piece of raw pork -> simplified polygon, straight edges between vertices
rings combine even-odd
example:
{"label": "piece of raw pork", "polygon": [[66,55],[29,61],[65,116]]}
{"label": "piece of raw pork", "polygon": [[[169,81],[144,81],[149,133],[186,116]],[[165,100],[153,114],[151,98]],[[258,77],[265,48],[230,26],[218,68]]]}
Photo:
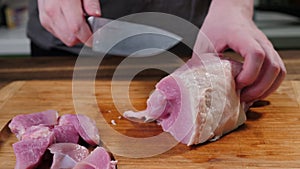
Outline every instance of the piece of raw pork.
{"label": "piece of raw pork", "polygon": [[15,134],[18,139],[21,139],[22,136],[25,132],[27,128],[38,125],[52,126],[57,124],[58,112],[54,110],[49,110],[45,111],[36,113],[28,114],[17,115],[17,116],[13,118],[9,125],[10,130]]}
{"label": "piece of raw pork", "polygon": [[53,144],[48,148],[53,155],[53,162],[51,168],[52,169],[69,169],[74,168],[77,163],[82,160],[86,158],[89,154],[89,152],[87,148],[78,144],[70,143],[55,143],[57,144]]}
{"label": "piece of raw pork", "polygon": [[102,147],[96,147],[86,158],[81,161],[77,163],[73,169],[116,169],[116,167],[117,161],[111,160],[109,153]]}
{"label": "piece of raw pork", "polygon": [[147,122],[154,120],[158,121],[164,131],[168,132],[173,135],[176,140],[188,145],[192,145],[202,143],[208,140],[216,140],[224,134],[235,129],[245,122],[246,118],[244,110],[244,105],[240,103],[239,91],[235,89],[235,77],[239,72],[241,68],[241,64],[237,62],[217,58],[214,56],[206,56],[206,62],[194,56],[184,65],[168,76],[162,79],[156,86],[156,88],[147,101],[147,109],[139,112],[127,111],[124,113],[124,117],[141,119]]}
{"label": "piece of raw pork", "polygon": [[57,126],[63,126],[72,125],[81,137],[89,144],[95,146],[99,144],[100,142],[100,138],[98,129],[94,120],[89,118],[88,116],[80,114],[68,114],[61,116],[59,120],[59,125]]}
{"label": "piece of raw pork", "polygon": [[[78,162],[87,157],[89,153],[87,149],[85,150],[78,144],[73,144],[79,142],[79,136],[86,142],[93,146],[100,144],[100,139],[97,127],[95,121],[91,119],[86,115],[68,114],[61,116],[58,120],[58,112],[53,110],[45,111],[36,113],[19,115],[13,118],[9,125],[9,127],[14,134],[18,137],[19,141],[13,144],[14,152],[16,156],[16,162],[15,169],[33,169],[43,163],[43,157],[46,151],[49,146],[54,155],[54,161],[52,168],[57,168],[57,166],[65,166],[73,168]],[[55,143],[62,143],[54,145],[56,146],[50,146]],[[110,165],[110,161],[108,164],[102,164],[105,165]]]}
{"label": "piece of raw pork", "polygon": [[55,142],[55,137],[53,132],[48,129],[50,128],[43,126],[33,126],[29,128],[28,128],[26,132],[23,136],[21,141],[19,141],[13,144],[13,149],[16,156],[16,162],[15,169],[33,169],[37,167],[42,161],[42,157],[47,149],[49,145],[50,145]]}

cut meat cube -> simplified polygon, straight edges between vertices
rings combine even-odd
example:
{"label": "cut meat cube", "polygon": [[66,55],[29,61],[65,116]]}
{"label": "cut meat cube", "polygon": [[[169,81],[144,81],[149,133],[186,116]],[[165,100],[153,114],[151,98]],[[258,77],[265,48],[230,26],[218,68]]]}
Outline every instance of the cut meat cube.
{"label": "cut meat cube", "polygon": [[232,61],[224,60],[218,60],[206,63],[205,67],[198,58],[192,58],[184,65],[168,76],[162,79],[156,86],[156,88],[147,101],[147,109],[139,112],[128,111],[124,113],[124,117],[143,119],[146,121],[157,120],[161,125],[164,131],[171,133],[175,139],[185,144],[190,145],[202,143],[208,140],[216,140],[224,134],[236,128],[246,120],[243,104],[240,103],[239,92],[235,88],[235,77],[241,68],[241,64]]}
{"label": "cut meat cube", "polygon": [[9,125],[10,130],[15,134],[18,139],[20,139],[25,132],[27,128],[38,125],[42,124],[45,125],[49,125],[49,126],[57,124],[58,112],[53,110],[49,110],[47,111],[30,114],[18,115],[12,119],[12,120]]}
{"label": "cut meat cube", "polygon": [[53,155],[53,159],[52,164],[50,168],[51,169],[71,169],[75,166],[77,162],[73,160],[70,156],[58,153],[56,153]]}
{"label": "cut meat cube", "polygon": [[100,141],[100,138],[98,129],[96,125],[95,121],[84,115],[78,114],[68,114],[60,117],[59,121],[59,125],[69,124],[73,124],[75,128],[83,140],[90,144],[91,145],[98,145]]}
{"label": "cut meat cube", "polygon": [[96,168],[96,167],[88,163],[87,163],[82,162],[78,164],[75,166],[76,167],[72,169],[99,169],[101,168]]}
{"label": "cut meat cube", "polygon": [[16,169],[29,169],[39,167],[39,164],[48,147],[55,142],[49,149],[54,155],[54,162],[51,168],[55,169],[60,168],[72,168],[80,161],[88,156],[89,152],[86,148],[79,145],[80,144],[74,144],[79,142],[79,137],[81,136],[83,140],[92,145],[97,145],[100,141],[98,130],[95,121],[84,115],[67,114],[62,116],[58,119],[58,115],[57,111],[49,110],[47,111],[24,115],[19,115],[13,118],[9,126],[12,132],[16,134],[20,141],[14,144],[13,147],[16,157]]}
{"label": "cut meat cube", "polygon": [[74,121],[73,125],[79,134],[83,139],[85,141],[91,145],[99,145],[100,143],[100,138],[98,129],[96,125],[95,121],[84,115],[77,114],[79,115],[75,116],[77,117],[77,121]]}
{"label": "cut meat cube", "polygon": [[[13,144],[13,147],[16,158],[16,162],[15,169],[32,169],[36,167],[40,163],[43,156],[49,145],[50,145],[54,142],[55,138],[53,132],[48,132],[48,135],[45,135],[46,131],[44,127],[42,130],[43,132],[36,132],[38,131],[32,132],[36,134],[28,135],[22,140],[18,142]],[[40,135],[39,134],[40,138],[37,133],[38,133],[44,133]]]}
{"label": "cut meat cube", "polygon": [[51,168],[52,169],[64,169],[73,168],[77,163],[78,162],[86,158],[89,154],[89,153],[88,149],[78,144],[70,143],[57,143],[52,145],[48,148],[53,155],[53,162]]}
{"label": "cut meat cube", "polygon": [[103,147],[96,147],[91,153],[90,155],[89,155],[84,159],[75,165],[74,169],[115,169],[116,167],[116,161],[112,161],[109,154],[108,153]]}
{"label": "cut meat cube", "polygon": [[58,125],[73,125],[74,120],[76,120],[76,118],[77,118],[75,114],[67,114],[60,116],[58,121]]}
{"label": "cut meat cube", "polygon": [[78,143],[79,139],[79,135],[77,131],[73,125],[71,124],[66,124],[64,125],[60,125],[54,126],[53,132],[54,132],[56,140],[56,143]]}
{"label": "cut meat cube", "polygon": [[44,138],[48,137],[48,136],[53,134],[49,127],[47,126],[42,125],[38,125],[36,126],[32,126],[26,129],[25,133],[22,135],[21,140],[35,139],[40,138]]}
{"label": "cut meat cube", "polygon": [[78,144],[70,143],[55,143],[50,146],[49,149],[52,154],[59,153],[59,154],[63,154],[67,155],[75,161],[78,162],[82,160],[88,156],[89,154],[89,152],[87,148]]}

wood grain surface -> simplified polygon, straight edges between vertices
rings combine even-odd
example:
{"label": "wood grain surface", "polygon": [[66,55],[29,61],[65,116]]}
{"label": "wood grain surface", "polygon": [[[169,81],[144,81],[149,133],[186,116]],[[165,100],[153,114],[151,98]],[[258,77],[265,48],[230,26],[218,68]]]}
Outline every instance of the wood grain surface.
{"label": "wood grain surface", "polygon": [[[75,65],[77,57],[76,56],[72,57],[50,57],[28,58],[0,58],[0,88],[6,85],[10,82],[17,80],[71,80],[72,78],[74,65]],[[284,51],[278,51],[285,64],[287,69],[288,73],[286,77],[287,80],[300,80],[300,50],[288,50]],[[114,69],[125,57],[107,57],[102,60],[101,64],[103,68],[98,76],[98,77],[102,79],[104,78],[109,79]],[[151,71],[143,75],[158,77],[157,76],[163,77],[165,73]],[[235,53],[231,52],[227,52],[223,55],[230,57],[239,58],[241,57]],[[162,66],[166,67],[174,67],[175,63],[171,62]],[[184,60],[186,60],[190,57],[186,56],[181,58]]]}
{"label": "wood grain surface", "polygon": [[[179,143],[174,147],[167,151],[151,157],[139,158],[132,158],[121,156],[116,153],[114,155],[119,162],[118,169],[128,169],[137,168],[141,169],[184,168],[194,169],[203,168],[300,168],[300,81],[290,81],[286,80],[277,91],[264,100],[258,103],[247,112],[248,119],[244,125],[217,141],[196,146],[188,147]],[[142,146],[138,143],[140,139],[144,139],[161,134],[162,130],[157,124],[153,123],[146,124],[130,121],[124,118],[120,118],[120,114],[118,110],[124,110],[132,108],[128,101],[127,95],[125,89],[127,82],[121,80],[115,82],[115,95],[113,100],[111,90],[111,82],[106,80],[100,80],[96,81],[94,90],[87,91],[83,89],[86,82],[82,82],[82,91],[80,87],[75,95],[77,101],[73,102],[72,97],[72,82],[68,80],[34,80],[30,81],[15,81],[0,90],[0,126],[1,130],[0,151],[0,168],[10,169],[14,168],[15,160],[12,145],[17,140],[13,135],[5,130],[5,126],[10,119],[16,115],[20,114],[37,112],[49,109],[54,109],[59,111],[60,115],[70,113],[75,113],[75,107],[77,113],[83,113],[88,115],[96,120],[100,131],[101,137],[106,145],[113,152],[146,152],[159,149],[168,143],[163,140],[158,141],[149,145]],[[134,108],[140,110],[145,108],[148,95],[152,91],[157,80],[134,80],[130,83],[129,90],[129,99]],[[113,137],[112,130],[117,133],[128,136],[135,139],[136,143],[117,137]],[[96,104],[90,102],[96,97]],[[111,124],[111,120],[115,121],[116,125]]]}
{"label": "wood grain surface", "polygon": [[[114,83],[114,96],[111,92],[112,87],[110,81],[116,67],[125,58],[119,57],[107,57],[101,63],[101,68],[98,72],[95,88],[85,88],[86,83],[82,82],[82,87],[72,94],[72,76],[77,57],[51,57],[6,59],[0,58],[0,169],[14,169],[15,157],[13,153],[12,144],[17,141],[14,135],[9,132],[7,124],[12,117],[19,114],[32,113],[50,109],[58,110],[60,114],[75,113],[75,107],[77,113],[85,113],[96,120],[104,144],[113,152],[117,160],[119,169],[130,169],[134,168],[143,169],[187,168],[191,169],[214,168],[300,168],[300,50],[293,51],[279,51],[288,71],[286,79],[278,90],[263,101],[256,103],[247,113],[247,120],[245,124],[235,131],[223,137],[218,141],[190,147],[181,144],[177,144],[169,150],[151,157],[143,158],[134,158],[118,155],[124,153],[139,155],[138,153],[157,151],[165,148],[171,139],[157,141],[150,144],[142,144],[143,139],[159,136],[162,132],[161,128],[155,123],[144,124],[130,121],[124,118],[120,118],[120,112],[133,108],[140,110],[146,108],[146,101],[156,82],[167,74],[161,71],[153,70],[141,72],[129,85],[129,96],[127,96],[127,81],[120,79]],[[160,65],[170,70],[179,66],[175,61]],[[225,54],[231,57],[240,58],[235,54],[231,52]],[[128,136],[134,140],[126,140],[123,136]],[[133,69],[140,65],[132,65]],[[112,119],[117,125],[111,124]],[[190,57],[183,57],[184,61]],[[73,96],[77,98],[73,103]]]}

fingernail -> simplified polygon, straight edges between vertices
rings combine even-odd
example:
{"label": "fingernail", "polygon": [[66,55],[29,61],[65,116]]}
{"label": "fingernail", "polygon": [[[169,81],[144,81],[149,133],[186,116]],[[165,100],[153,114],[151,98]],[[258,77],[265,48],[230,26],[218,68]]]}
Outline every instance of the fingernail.
{"label": "fingernail", "polygon": [[101,11],[99,9],[95,9],[95,14],[99,16],[101,15]]}

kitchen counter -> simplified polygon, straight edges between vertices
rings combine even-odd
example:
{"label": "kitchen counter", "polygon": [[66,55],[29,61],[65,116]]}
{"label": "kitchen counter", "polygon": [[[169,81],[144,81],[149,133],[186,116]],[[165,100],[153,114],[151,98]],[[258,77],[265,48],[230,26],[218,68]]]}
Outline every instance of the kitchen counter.
{"label": "kitchen counter", "polygon": [[[0,88],[4,86],[8,83],[12,81],[19,80],[58,80],[62,79],[71,80],[73,73],[73,69],[76,62],[76,57],[41,57],[37,58],[0,58]],[[288,72],[286,80],[300,80],[300,50],[287,50],[285,51],[279,51],[280,56],[282,57],[286,66]],[[109,57],[105,59],[104,58],[101,64],[106,66],[98,76],[100,78],[111,78],[113,72],[115,67],[123,60],[123,57]],[[158,78],[162,77],[167,74],[160,72],[159,74],[158,72],[152,73],[147,73],[148,77],[150,75]],[[236,57],[239,57],[235,54],[230,52],[225,55]],[[169,65],[163,65],[166,66],[179,66],[175,64],[171,64]],[[182,60],[187,60],[189,57],[183,57]]]}
{"label": "kitchen counter", "polygon": [[[139,145],[138,140],[159,135],[162,131],[156,123],[143,124],[130,121],[121,117],[118,111],[134,107],[140,111],[146,107],[146,100],[158,80],[167,74],[153,69],[139,73],[129,85],[129,97],[123,87],[129,84],[125,79],[115,79],[115,87],[112,93],[111,78],[117,65],[122,61],[122,57],[113,57],[104,59],[97,74],[94,90],[85,91],[79,89],[75,95],[72,91],[72,81],[73,69],[76,61],[76,57],[53,57],[51,58],[32,58],[0,59],[0,129],[2,129],[0,136],[0,165],[10,169],[14,167],[15,159],[11,145],[16,141],[15,137],[7,131],[7,124],[11,118],[18,114],[31,113],[51,109],[59,110],[60,114],[73,113],[79,111],[95,119],[105,145],[113,152],[137,152],[155,150],[168,143],[162,140],[149,145]],[[147,168],[151,169],[166,168],[192,168],[300,168],[300,51],[281,51],[280,53],[287,67],[288,75],[279,89],[267,98],[259,102],[246,113],[248,119],[244,125],[215,142],[189,147],[179,144],[164,153],[160,153],[152,157],[142,158],[133,158],[125,157],[118,153],[113,154],[118,161],[118,169]],[[112,130],[135,139],[136,142],[128,141],[115,137]],[[178,62],[171,62],[166,65],[160,65],[171,69],[178,66]],[[89,102],[93,95],[97,100],[96,105]],[[78,100],[73,103],[72,96],[76,96]],[[88,72],[88,68],[83,67],[80,69]],[[233,57],[238,57],[231,53],[225,53]],[[133,64],[133,68],[139,66]],[[183,60],[188,60],[187,56]],[[114,91],[116,95],[112,97]]]}

